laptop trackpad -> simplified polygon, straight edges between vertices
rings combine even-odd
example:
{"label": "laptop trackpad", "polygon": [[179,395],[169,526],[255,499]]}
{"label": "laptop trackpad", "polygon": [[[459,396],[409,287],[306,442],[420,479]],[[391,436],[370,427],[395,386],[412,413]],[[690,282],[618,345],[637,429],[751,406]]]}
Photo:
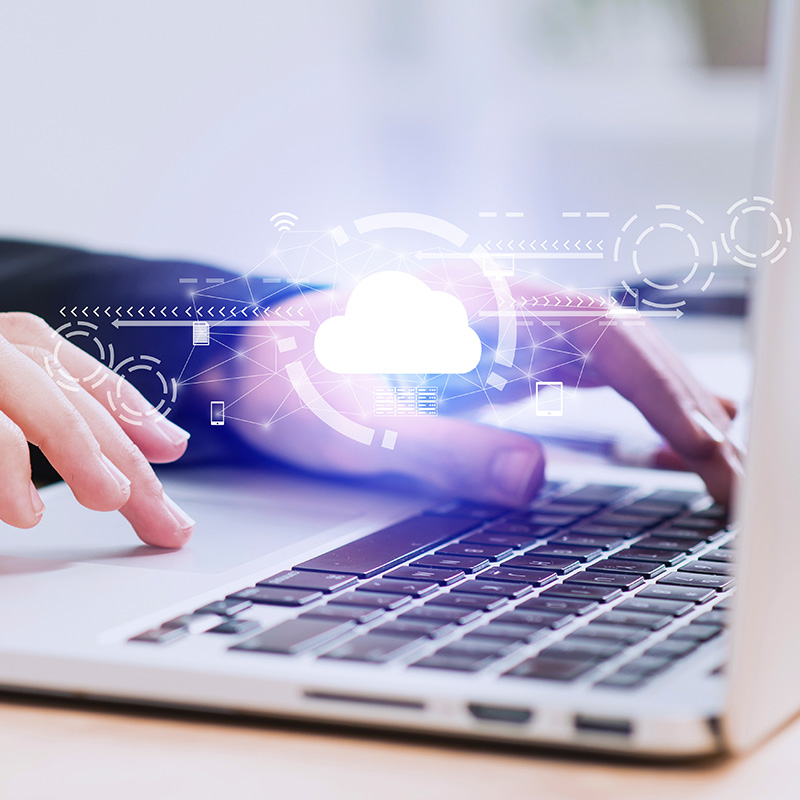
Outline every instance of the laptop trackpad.
{"label": "laptop trackpad", "polygon": [[300,552],[312,544],[315,536],[326,538],[326,532],[362,515],[364,508],[340,503],[315,503],[309,493],[258,491],[241,486],[192,488],[172,487],[170,493],[197,521],[194,536],[182,550],[168,551],[141,544],[126,521],[119,514],[103,514],[82,509],[63,485],[46,493],[47,512],[37,529],[24,533],[0,524],[0,573],[24,571],[24,560],[55,569],[57,564],[87,563],[183,572],[218,573],[233,569],[256,559],[285,552],[287,557],[294,551]]}

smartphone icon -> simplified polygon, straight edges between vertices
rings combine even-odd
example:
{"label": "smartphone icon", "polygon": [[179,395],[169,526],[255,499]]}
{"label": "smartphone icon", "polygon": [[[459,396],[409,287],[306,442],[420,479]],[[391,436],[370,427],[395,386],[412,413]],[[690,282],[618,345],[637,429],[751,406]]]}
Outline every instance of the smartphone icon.
{"label": "smartphone icon", "polygon": [[210,421],[211,425],[224,425],[225,417],[225,403],[222,401],[212,401],[210,404]]}
{"label": "smartphone icon", "polygon": [[535,412],[537,416],[563,416],[563,382],[555,382],[537,381],[535,389]]}

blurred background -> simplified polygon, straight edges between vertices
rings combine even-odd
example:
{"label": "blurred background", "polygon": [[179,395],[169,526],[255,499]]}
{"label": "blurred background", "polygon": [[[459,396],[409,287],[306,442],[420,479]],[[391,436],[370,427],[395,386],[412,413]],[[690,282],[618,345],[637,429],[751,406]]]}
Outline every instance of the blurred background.
{"label": "blurred background", "polygon": [[481,209],[524,210],[524,236],[557,238],[566,229],[561,210],[607,209],[615,223],[656,203],[681,203],[705,217],[715,232],[724,228],[727,206],[758,188],[757,161],[766,20],[766,0],[299,0],[276,2],[260,0],[140,0],[136,4],[101,0],[34,0],[6,5],[0,27],[0,235],[38,238],[139,254],[197,258],[245,270],[259,262],[277,239],[269,217],[282,209],[300,216],[299,228],[327,229],[362,215],[391,210],[414,210],[442,216],[472,232]]}

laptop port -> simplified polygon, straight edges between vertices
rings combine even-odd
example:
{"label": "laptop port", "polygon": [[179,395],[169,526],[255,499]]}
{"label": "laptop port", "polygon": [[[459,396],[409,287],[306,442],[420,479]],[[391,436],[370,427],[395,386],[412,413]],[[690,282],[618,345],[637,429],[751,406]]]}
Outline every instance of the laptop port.
{"label": "laptop port", "polygon": [[609,734],[623,736],[631,736],[633,729],[632,723],[629,720],[589,716],[580,714],[575,717],[574,726],[576,731],[582,733],[592,733]]}
{"label": "laptop port", "polygon": [[513,723],[518,724],[524,724],[531,720],[533,715],[531,710],[523,708],[500,707],[474,703],[468,705],[469,712],[476,718],[481,720]]}

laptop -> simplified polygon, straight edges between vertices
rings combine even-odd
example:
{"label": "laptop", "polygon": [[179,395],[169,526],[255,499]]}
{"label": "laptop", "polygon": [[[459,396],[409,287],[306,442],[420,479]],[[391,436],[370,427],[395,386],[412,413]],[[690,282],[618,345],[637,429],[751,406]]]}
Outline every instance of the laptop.
{"label": "laptop", "polygon": [[[574,464],[551,468],[544,490],[529,508],[512,510],[315,479],[285,471],[216,470],[163,473],[168,491],[198,522],[193,542],[181,551],[162,553],[136,543],[125,521],[79,508],[63,484],[43,490],[49,512],[37,530],[27,535],[0,525],[0,687],[14,691],[411,731],[482,740],[672,758],[747,750],[800,711],[800,642],[792,568],[800,560],[794,501],[800,471],[797,348],[800,326],[790,298],[800,295],[800,252],[795,248],[777,263],[757,269],[757,339],[748,476],[739,490],[737,522],[706,495],[695,475]],[[776,166],[773,199],[791,219],[800,218],[800,9],[785,2],[775,15]]]}

